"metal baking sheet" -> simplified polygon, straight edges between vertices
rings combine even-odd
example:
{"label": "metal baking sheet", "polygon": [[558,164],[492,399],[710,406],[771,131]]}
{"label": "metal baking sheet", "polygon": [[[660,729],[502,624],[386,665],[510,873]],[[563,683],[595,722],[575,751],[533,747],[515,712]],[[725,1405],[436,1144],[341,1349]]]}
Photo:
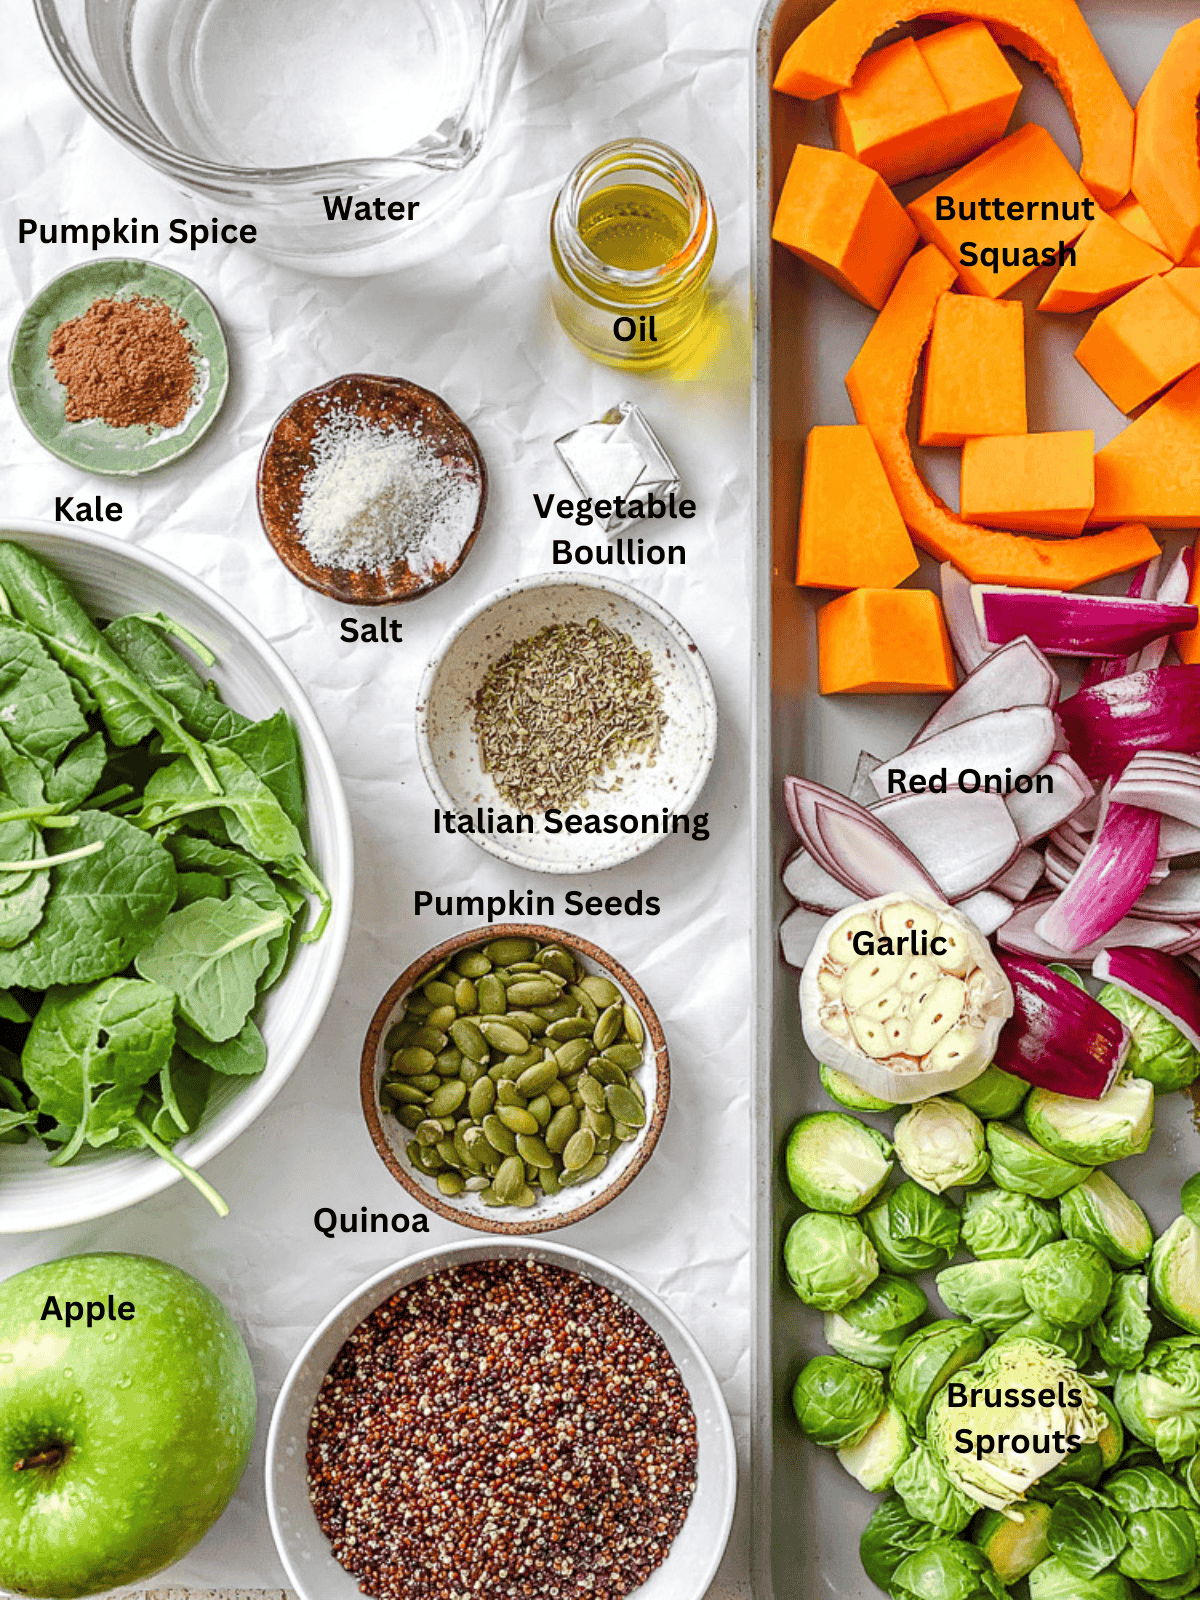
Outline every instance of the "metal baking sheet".
{"label": "metal baking sheet", "polygon": [[[795,843],[780,799],[783,776],[794,771],[846,791],[860,748],[884,757],[900,749],[937,702],[936,696],[822,698],[816,693],[814,609],[829,596],[795,587],[794,573],[803,442],[811,425],[855,422],[842,381],[874,317],[770,239],[771,216],[796,142],[830,144],[826,106],[771,94],[770,83],[786,47],[823,7],[812,0],[767,0],[756,31],[754,118],[756,165],[755,305],[758,589],[756,881],[760,891],[756,931],[758,1031],[756,1062],[755,1323],[753,1398],[754,1584],[758,1600],[879,1600],[858,1559],[858,1537],[877,1501],[844,1472],[833,1453],[806,1445],[792,1419],[788,1393],[806,1358],[825,1348],[820,1315],[799,1303],[782,1270],[782,1237],[801,1209],[786,1185],[781,1156],[787,1129],[804,1112],[831,1108],[800,1034],[795,975],[779,958],[776,928],[791,903],[779,883],[779,867]],[[1042,269],[1016,291],[1026,302],[1029,429],[1093,427],[1099,447],[1127,424],[1071,358],[1089,318],[1032,315],[1052,269]],[[1158,0],[1142,5],[1084,1],[1083,10],[1127,95],[1135,101],[1173,32],[1196,15],[1195,4]],[[1180,1180],[1200,1165],[1200,1146],[1187,1097],[1176,1093],[1157,1102],[1155,1135],[1148,1155],[1120,1163],[1117,1176],[1148,1211],[1157,1233],[1178,1213]],[[1023,57],[1007,54],[1025,87],[1013,123],[1042,122],[1077,166],[1078,141],[1055,90]],[[919,461],[939,494],[957,504],[957,451],[918,452]],[[906,202],[934,181],[922,178],[898,191]],[[929,582],[935,565],[925,559],[914,583]],[[870,1119],[887,1132],[894,1118]]]}

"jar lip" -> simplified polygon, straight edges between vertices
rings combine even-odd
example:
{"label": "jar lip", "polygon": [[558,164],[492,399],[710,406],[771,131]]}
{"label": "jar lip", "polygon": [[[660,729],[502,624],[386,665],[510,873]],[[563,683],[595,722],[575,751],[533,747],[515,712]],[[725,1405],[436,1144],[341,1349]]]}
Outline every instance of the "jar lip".
{"label": "jar lip", "polygon": [[[707,250],[714,232],[714,213],[702,181],[692,164],[668,145],[650,138],[621,138],[602,145],[580,160],[569,174],[554,204],[551,225],[557,247],[576,269],[603,283],[630,288],[646,288],[683,271]],[[676,253],[660,265],[642,269],[624,268],[607,263],[589,247],[578,230],[581,205],[598,179],[638,165],[669,181],[676,196],[687,205],[690,228],[688,238]]]}

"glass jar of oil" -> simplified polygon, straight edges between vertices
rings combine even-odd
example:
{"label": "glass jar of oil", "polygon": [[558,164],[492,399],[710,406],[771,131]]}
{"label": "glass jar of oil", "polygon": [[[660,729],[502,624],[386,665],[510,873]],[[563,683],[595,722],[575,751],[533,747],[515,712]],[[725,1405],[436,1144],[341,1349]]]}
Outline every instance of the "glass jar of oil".
{"label": "glass jar of oil", "polygon": [[617,140],[596,150],[573,170],[556,200],[550,223],[551,252],[555,270],[551,298],[564,331],[590,355],[616,367],[643,370],[672,362],[702,317],[717,239],[716,219],[702,182],[691,164],[666,145],[647,139]]}

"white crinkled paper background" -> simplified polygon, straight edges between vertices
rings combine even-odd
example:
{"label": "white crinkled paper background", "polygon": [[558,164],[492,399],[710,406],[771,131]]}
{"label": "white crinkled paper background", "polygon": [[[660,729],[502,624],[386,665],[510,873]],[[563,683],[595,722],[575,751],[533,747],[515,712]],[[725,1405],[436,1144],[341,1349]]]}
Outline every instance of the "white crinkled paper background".
{"label": "white crinkled paper background", "polygon": [[[468,1233],[433,1217],[429,1236],[320,1236],[313,1212],[411,1209],[371,1146],[358,1104],[358,1059],[364,1031],[381,994],[411,959],[468,923],[412,916],[413,891],[498,893],[527,887],[556,896],[561,925],[598,941],[637,974],[663,1019],[672,1052],[673,1098],[661,1145],[639,1180],[600,1214],[553,1237],[615,1261],[663,1296],[699,1340],[722,1384],[734,1418],[743,1473],[738,1519],[715,1592],[728,1600],[748,1583],[747,1518],[750,1315],[750,673],[752,656],[748,286],[748,50],[754,14],[748,1],[532,0],[514,91],[484,153],[489,167],[468,203],[476,213],[464,244],[430,264],[367,280],[324,280],[273,266],[245,248],[140,247],[139,251],[195,278],[215,303],[230,342],[232,377],[226,408],[205,440],[181,462],[139,480],[94,479],[54,460],[25,431],[6,390],[0,403],[0,505],[11,518],[53,518],[55,495],[103,493],[126,507],[116,533],[178,563],[232,601],[274,644],[308,692],[337,757],[351,812],[358,861],[354,926],[340,982],[315,1041],[284,1091],[253,1127],[205,1169],[233,1208],[220,1222],[185,1185],[92,1225],[0,1242],[0,1273],[79,1251],[131,1249],[176,1262],[216,1290],[242,1324],[253,1356],[261,1400],[257,1452],[234,1502],[208,1538],[157,1582],[178,1588],[278,1587],[285,1581],[266,1522],[262,1475],[266,1428],[280,1381],[311,1328],[342,1295],[399,1254]],[[693,633],[714,678],[721,720],[717,761],[699,808],[710,812],[710,842],[674,837],[638,860],[588,879],[522,877],[463,839],[431,837],[431,798],[416,757],[411,711],[422,666],[462,611],[515,577],[549,568],[551,537],[569,528],[537,519],[532,492],[575,493],[551,441],[626,397],[641,404],[700,508],[694,522],[676,525],[689,550],[687,567],[609,570],[659,600]],[[338,625],[347,608],[300,587],[279,564],[260,530],[254,498],[256,460],[275,416],[302,391],[350,370],[402,375],[443,395],[475,432],[492,474],[485,528],[459,575],[435,593],[386,613],[403,619],[403,645],[342,644]],[[722,233],[714,277],[728,336],[711,369],[686,381],[630,377],[591,363],[560,334],[548,306],[547,218],[554,195],[574,162],[602,141],[637,134],[663,139],[693,160],[711,193]],[[57,74],[27,4],[9,7],[0,66],[0,144],[7,181],[0,209],[2,300],[6,340],[31,294],[88,252],[17,239],[17,221],[204,218],[212,207],[187,200],[94,125]],[[590,893],[657,893],[664,909],[658,918],[563,918],[561,896],[572,885]]]}

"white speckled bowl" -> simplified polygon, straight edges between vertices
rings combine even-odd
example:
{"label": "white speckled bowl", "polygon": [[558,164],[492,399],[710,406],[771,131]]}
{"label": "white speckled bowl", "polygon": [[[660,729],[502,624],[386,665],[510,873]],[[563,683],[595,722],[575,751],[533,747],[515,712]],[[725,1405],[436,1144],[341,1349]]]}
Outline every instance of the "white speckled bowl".
{"label": "white speckled bowl", "polygon": [[307,1488],[306,1443],[310,1415],[323,1379],[345,1340],[368,1315],[401,1288],[432,1272],[471,1262],[527,1256],[581,1274],[606,1287],[632,1307],[663,1340],[686,1385],[696,1417],[698,1444],[696,1493],[683,1526],[660,1567],[632,1594],[639,1600],[702,1600],[716,1571],[728,1539],[736,1497],[736,1451],[727,1407],[713,1371],[690,1333],[661,1300],[620,1269],[592,1255],[558,1245],[493,1241],[438,1247],[423,1251],[376,1274],[338,1304],[309,1338],[290,1369],[274,1409],[266,1450],[266,1489],[269,1520],[280,1558],[299,1600],[359,1600],[358,1582],[336,1561],[313,1512]]}
{"label": "white speckled bowl", "polygon": [[[642,758],[622,761],[616,772],[622,786],[587,809],[573,808],[567,816],[617,812],[640,816],[688,813],[703,789],[716,749],[717,713],[712,683],[697,646],[681,625],[661,605],[623,584],[584,575],[566,579],[550,572],[510,584],[469,611],[434,654],[423,676],[415,709],[419,756],[439,809],[474,814],[477,807],[512,811],[481,766],[472,721],[472,702],[492,664],[515,644],[551,624],[599,619],[629,635],[640,649],[649,651],[662,692],[666,721],[655,763],[647,766]],[[471,834],[472,841],[512,865],[550,873],[585,873],[606,869],[649,850],[664,836],[660,833],[548,834],[542,830],[539,816],[534,834]]]}

